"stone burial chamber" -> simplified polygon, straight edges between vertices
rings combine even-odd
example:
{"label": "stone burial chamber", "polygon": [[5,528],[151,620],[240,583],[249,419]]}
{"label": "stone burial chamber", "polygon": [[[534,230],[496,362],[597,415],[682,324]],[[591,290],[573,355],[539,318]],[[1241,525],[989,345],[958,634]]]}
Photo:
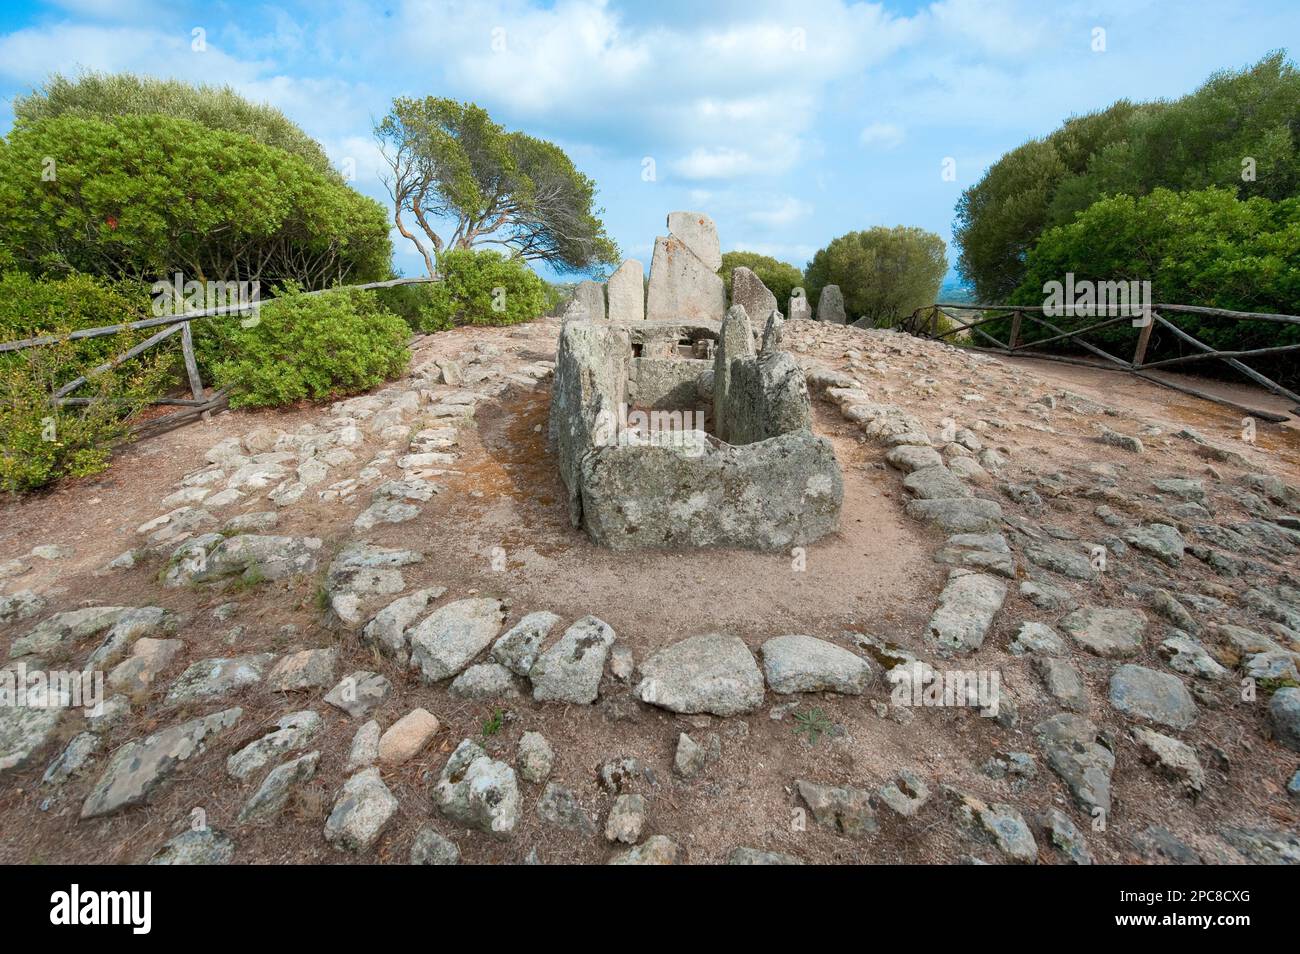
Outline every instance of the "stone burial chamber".
{"label": "stone burial chamber", "polygon": [[[617,271],[619,309],[611,286],[609,317],[592,303],[602,286],[584,290],[582,302],[568,310],[559,340],[550,414],[550,438],[568,495],[570,519],[596,542],[617,550],[719,546],[779,550],[812,542],[837,529],[843,494],[842,478],[830,442],[813,434],[811,404],[802,369],[780,345],[782,318],[771,295],[751,272],[733,280],[733,303],[727,309],[716,228],[701,213],[681,212],[669,215],[669,237],[657,239],[645,310],[636,307],[628,288],[628,262]],[[758,311],[766,329],[759,348],[746,304]]]}

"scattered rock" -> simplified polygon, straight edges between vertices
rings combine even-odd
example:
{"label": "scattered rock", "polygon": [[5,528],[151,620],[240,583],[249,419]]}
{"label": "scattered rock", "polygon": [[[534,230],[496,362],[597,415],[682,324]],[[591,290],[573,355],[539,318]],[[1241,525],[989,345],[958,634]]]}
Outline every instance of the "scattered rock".
{"label": "scattered rock", "polygon": [[651,655],[641,665],[642,679],[635,691],[642,701],[675,712],[688,714],[705,713],[721,716],[734,716],[755,710],[762,704],[764,692],[763,678],[749,648],[737,637],[709,633],[679,641]]}
{"label": "scattered rock", "polygon": [[832,643],[804,635],[789,635],[768,639],[760,649],[768,686],[776,693],[817,692],[830,691],[859,696],[871,681],[872,672],[866,660]]}
{"label": "scattered rock", "polygon": [[1144,720],[1177,729],[1185,729],[1196,720],[1197,708],[1182,681],[1176,676],[1132,664],[1126,664],[1117,668],[1110,681],[1110,701],[1115,708],[1131,718]]}
{"label": "scattered rock", "polygon": [[465,739],[452,754],[442,772],[432,794],[435,807],[450,820],[500,838],[511,838],[519,819],[520,801],[516,777],[513,769],[505,763],[491,759],[483,749],[471,740]]}
{"label": "scattered rock", "polygon": [[358,772],[347,780],[326,822],[324,833],[326,841],[336,849],[360,853],[369,850],[381,835],[399,808],[399,803],[384,783],[377,768],[370,768]]}

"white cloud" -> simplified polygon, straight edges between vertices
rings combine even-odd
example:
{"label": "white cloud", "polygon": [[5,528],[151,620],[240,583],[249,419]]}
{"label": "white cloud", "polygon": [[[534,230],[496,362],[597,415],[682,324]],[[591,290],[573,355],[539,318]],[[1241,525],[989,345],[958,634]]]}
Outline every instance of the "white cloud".
{"label": "white cloud", "polygon": [[905,137],[904,129],[895,123],[883,122],[874,122],[863,128],[859,136],[859,140],[863,145],[876,146],[886,149],[892,149],[901,145]]}
{"label": "white cloud", "polygon": [[791,196],[786,196],[767,208],[755,209],[748,214],[748,221],[771,228],[785,228],[802,219],[810,217],[814,211],[811,204]]}

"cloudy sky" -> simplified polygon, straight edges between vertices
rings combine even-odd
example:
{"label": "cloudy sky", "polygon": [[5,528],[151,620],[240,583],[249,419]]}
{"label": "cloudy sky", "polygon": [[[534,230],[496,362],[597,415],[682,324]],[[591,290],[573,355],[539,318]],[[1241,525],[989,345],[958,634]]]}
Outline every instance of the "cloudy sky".
{"label": "cloudy sky", "polygon": [[[353,161],[358,189],[384,199],[371,128],[396,95],[439,95],[477,102],[504,124],[558,142],[597,183],[608,227],[625,255],[646,260],[669,209],[705,210],[718,222],[724,249],[758,250],[802,266],[817,248],[846,231],[877,225],[920,225],[949,239],[955,201],[1002,152],[1053,128],[1068,115],[1103,107],[1119,98],[1146,99],[1183,95],[1219,68],[1239,68],[1300,37],[1300,4],[1292,0],[952,0],[863,3],[835,0],[405,0],[266,4],[178,0],[53,0],[45,3],[0,4],[0,131],[9,129],[12,97],[32,89],[52,71],[119,70],[229,84],[247,97],[272,103],[321,141],[337,164]],[[396,266],[408,275],[421,273],[419,256],[397,235]]]}

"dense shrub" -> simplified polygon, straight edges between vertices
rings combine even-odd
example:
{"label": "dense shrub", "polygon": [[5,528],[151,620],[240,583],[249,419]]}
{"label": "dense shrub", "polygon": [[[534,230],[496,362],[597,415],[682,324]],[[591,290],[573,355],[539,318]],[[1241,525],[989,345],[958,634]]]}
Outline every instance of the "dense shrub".
{"label": "dense shrub", "polygon": [[[52,406],[49,399],[56,389],[89,372],[154,332],[148,329],[0,354],[0,490],[10,493],[35,489],[63,476],[82,476],[106,467],[112,447],[127,435],[133,415],[161,393],[175,375],[178,362],[176,351],[164,345],[113,371],[99,373],[71,395],[95,402],[87,406]],[[0,275],[0,341],[62,334],[83,328],[124,323],[147,317],[147,297],[142,287],[124,283],[112,284],[79,274],[58,281],[38,280],[18,272]]]}
{"label": "dense shrub", "polygon": [[531,320],[541,316],[547,310],[548,296],[547,285],[520,258],[506,258],[497,252],[456,249],[441,254],[438,264],[441,281],[431,288],[428,305],[422,312],[419,328],[424,331],[436,331],[460,325],[509,325]]}
{"label": "dense shrub", "polygon": [[918,308],[934,303],[947,266],[945,243],[939,236],[919,228],[898,226],[894,228],[877,227],[840,236],[816,253],[805,271],[805,289],[810,302],[816,303],[822,290],[828,284],[838,285],[843,293],[847,315],[851,322],[863,317],[869,318],[875,327],[889,327],[910,315]]}
{"label": "dense shrub", "polygon": [[734,268],[742,266],[752,270],[776,298],[779,308],[784,312],[788,305],[788,301],[794,288],[803,286],[803,276],[799,269],[794,266],[771,257],[752,252],[742,251],[734,251],[722,254],[722,266],[719,273],[724,280],[729,300],[731,293],[731,281]]}
{"label": "dense shrub", "polygon": [[381,307],[371,293],[347,289],[308,296],[292,286],[262,306],[256,320],[218,319],[223,356],[213,362],[217,383],[233,387],[231,406],[277,406],[305,399],[321,400],[363,392],[401,373],[409,360],[407,342],[410,332],[405,322]]}
{"label": "dense shrub", "polygon": [[1075,215],[1108,195],[1142,196],[1160,188],[1192,192],[1215,186],[1233,189],[1240,198],[1285,199],[1300,190],[1300,72],[1279,52],[1246,69],[1216,73],[1196,91],[1175,101],[1135,104],[1121,100],[1106,110],[1070,119],[1048,136],[1020,145],[992,165],[978,182],[964,192],[957,208],[954,237],[960,249],[959,266],[982,302],[1002,302],[1024,280],[1028,253],[1045,229],[1068,224]]}
{"label": "dense shrub", "polygon": [[177,80],[138,76],[130,73],[114,74],[90,72],[73,79],[54,73],[41,89],[14,99],[15,128],[26,128],[46,119],[67,115],[106,120],[121,116],[155,114],[191,121],[212,129],[237,133],[298,156],[318,172],[339,179],[321,145],[274,107],[247,101],[228,86],[193,85]]}
{"label": "dense shrub", "polygon": [[289,280],[311,288],[376,280],[389,275],[391,248],[387,215],[379,204],[317,170],[301,158],[236,133],[212,130],[191,121],[156,115],[130,115],[107,120],[63,114],[16,128],[0,148],[0,261],[8,260],[33,273],[59,276],[73,271],[150,282],[180,273],[188,279],[261,282],[264,289]]}
{"label": "dense shrub", "polygon": [[[1042,305],[1045,282],[1064,282],[1067,273],[1073,273],[1075,281],[1151,281],[1154,301],[1203,305],[1241,311],[1294,313],[1300,298],[1300,198],[1274,202],[1263,198],[1239,199],[1234,189],[1214,188],[1184,193],[1161,189],[1139,198],[1123,195],[1097,201],[1068,224],[1046,231],[1028,256],[1026,276],[1012,298],[1014,303]],[[1240,350],[1300,342],[1300,326],[1169,314],[1179,327],[1219,350]],[[1137,330],[1125,323],[1088,334],[1088,340],[1112,345],[1123,358],[1130,355]],[[1175,355],[1188,348],[1157,327],[1148,350],[1148,360]],[[1247,362],[1263,371],[1297,380],[1295,354],[1266,361],[1257,358]],[[1051,320],[1060,327],[1082,327],[1099,319],[1078,316]],[[1186,370],[1213,372],[1213,364],[1188,365]],[[1051,335],[1046,331],[1032,333],[1026,325],[1025,340]],[[996,336],[1008,329],[1003,321],[988,329]]]}

